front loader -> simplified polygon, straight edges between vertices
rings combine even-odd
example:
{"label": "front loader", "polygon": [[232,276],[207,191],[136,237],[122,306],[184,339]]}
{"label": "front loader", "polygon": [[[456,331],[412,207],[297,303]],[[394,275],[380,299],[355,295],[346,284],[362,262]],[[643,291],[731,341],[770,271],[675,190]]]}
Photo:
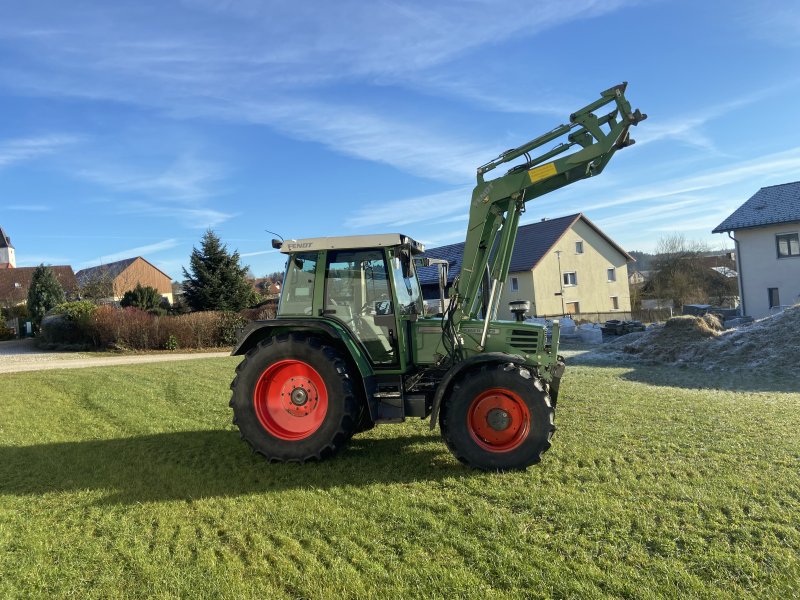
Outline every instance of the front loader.
{"label": "front loader", "polygon": [[[277,318],[251,324],[241,335],[233,354],[244,356],[231,387],[234,422],[251,448],[271,461],[304,462],[333,456],[356,433],[384,423],[399,423],[410,417],[429,418],[432,430],[438,421],[447,447],[466,465],[485,470],[523,469],[537,462],[550,445],[559,386],[566,365],[559,355],[559,325],[554,322],[549,340],[545,327],[528,323],[493,320],[508,272],[519,221],[528,201],[601,172],[616,151],[633,143],[628,129],[647,117],[625,100],[626,83],[602,92],[599,99],[569,116],[571,121],[479,167],[472,196],[461,270],[436,316],[425,316],[417,269],[422,266],[439,268],[441,294],[447,284],[447,263],[424,257],[424,246],[401,233],[272,241],[288,258]],[[516,162],[505,174],[488,181],[486,175],[500,165]],[[560,140],[558,144],[534,157],[531,152]],[[595,112],[610,105],[610,111],[599,116]]]}

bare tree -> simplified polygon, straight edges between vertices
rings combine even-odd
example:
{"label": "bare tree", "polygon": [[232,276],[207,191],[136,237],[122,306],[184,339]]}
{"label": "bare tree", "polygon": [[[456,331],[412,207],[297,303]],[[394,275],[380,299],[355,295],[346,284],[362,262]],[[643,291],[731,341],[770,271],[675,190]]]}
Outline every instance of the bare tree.
{"label": "bare tree", "polygon": [[703,263],[703,254],[709,250],[704,243],[686,239],[683,234],[676,233],[659,238],[657,243],[655,256],[651,265],[652,269],[650,292],[654,297],[670,299],[676,307],[691,303],[704,303],[708,301],[707,283],[710,278],[709,270]]}

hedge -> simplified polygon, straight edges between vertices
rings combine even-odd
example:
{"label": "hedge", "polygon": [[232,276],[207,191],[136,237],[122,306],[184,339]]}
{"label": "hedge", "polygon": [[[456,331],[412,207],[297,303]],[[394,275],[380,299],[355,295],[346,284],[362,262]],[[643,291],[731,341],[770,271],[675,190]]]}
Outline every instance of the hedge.
{"label": "hedge", "polygon": [[157,316],[136,308],[119,308],[111,305],[97,306],[87,301],[62,304],[42,321],[41,341],[48,345],[82,346],[100,349],[131,349],[135,350],[182,349],[195,349],[230,346],[234,344],[239,330],[247,324],[247,319],[235,313],[218,311],[198,312],[174,316]]}

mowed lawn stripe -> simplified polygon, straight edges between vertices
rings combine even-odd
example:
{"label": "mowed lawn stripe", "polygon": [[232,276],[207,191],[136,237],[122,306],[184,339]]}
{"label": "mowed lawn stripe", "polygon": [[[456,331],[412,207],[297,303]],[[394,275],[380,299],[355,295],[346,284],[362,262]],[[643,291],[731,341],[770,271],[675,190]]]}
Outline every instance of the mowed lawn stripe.
{"label": "mowed lawn stripe", "polygon": [[[544,597],[792,597],[800,583],[800,395],[770,384],[755,392],[752,378],[725,377],[725,389],[698,389],[711,378],[690,370],[572,367],[563,381],[554,445],[541,464],[522,473],[492,474],[467,470],[451,457],[436,433],[416,419],[399,426],[382,426],[359,436],[333,461],[306,465],[271,465],[251,454],[230,422],[228,386],[238,359],[224,358],[178,363],[0,375],[0,597],[268,597],[273,598]],[[737,378],[752,391],[736,392]]]}

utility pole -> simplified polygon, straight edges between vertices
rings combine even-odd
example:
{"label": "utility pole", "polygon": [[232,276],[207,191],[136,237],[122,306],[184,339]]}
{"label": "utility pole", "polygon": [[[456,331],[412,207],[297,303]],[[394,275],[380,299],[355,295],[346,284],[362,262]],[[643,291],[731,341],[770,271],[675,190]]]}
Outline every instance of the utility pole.
{"label": "utility pole", "polygon": [[555,295],[559,295],[561,297],[562,311],[562,316],[565,316],[565,305],[563,287],[563,277],[561,267],[560,258],[561,250],[557,250],[555,253],[557,257],[558,262],[559,282],[559,292]]}

